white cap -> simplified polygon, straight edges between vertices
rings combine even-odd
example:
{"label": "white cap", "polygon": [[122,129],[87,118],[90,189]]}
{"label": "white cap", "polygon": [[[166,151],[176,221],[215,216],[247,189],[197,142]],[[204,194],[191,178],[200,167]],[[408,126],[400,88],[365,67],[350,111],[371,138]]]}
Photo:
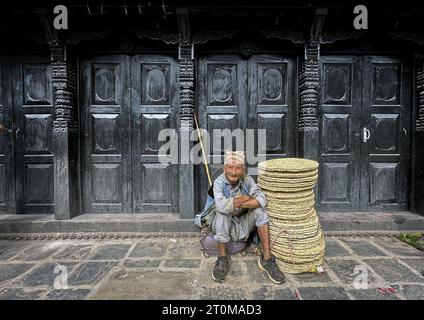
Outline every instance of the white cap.
{"label": "white cap", "polygon": [[233,151],[227,150],[226,149],[225,154],[224,164],[228,164],[228,162],[232,159],[236,160],[236,162],[240,164],[245,165],[245,155],[244,151]]}

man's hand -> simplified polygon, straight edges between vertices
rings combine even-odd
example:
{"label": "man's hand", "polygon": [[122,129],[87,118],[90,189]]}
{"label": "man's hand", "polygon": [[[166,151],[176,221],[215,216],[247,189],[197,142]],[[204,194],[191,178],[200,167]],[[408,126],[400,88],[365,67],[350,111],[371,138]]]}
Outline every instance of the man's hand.
{"label": "man's hand", "polygon": [[234,208],[240,208],[243,204],[253,198],[249,197],[251,196],[246,195],[242,195],[234,198],[234,200],[233,204]]}

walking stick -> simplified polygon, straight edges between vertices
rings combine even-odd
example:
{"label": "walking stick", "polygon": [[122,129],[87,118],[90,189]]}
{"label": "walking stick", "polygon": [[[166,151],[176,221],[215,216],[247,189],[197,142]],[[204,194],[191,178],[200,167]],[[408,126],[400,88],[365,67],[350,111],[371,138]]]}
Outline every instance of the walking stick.
{"label": "walking stick", "polygon": [[212,180],[211,179],[207,161],[204,149],[202,138],[200,132],[198,123],[196,113],[194,113],[194,118],[198,136],[201,147],[202,153],[203,158],[206,171],[209,183],[209,186],[213,185],[212,184]]}

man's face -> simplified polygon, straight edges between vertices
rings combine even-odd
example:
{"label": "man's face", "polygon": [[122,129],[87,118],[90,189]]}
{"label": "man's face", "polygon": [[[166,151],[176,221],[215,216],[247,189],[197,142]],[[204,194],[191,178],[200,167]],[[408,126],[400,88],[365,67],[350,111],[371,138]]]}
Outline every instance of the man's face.
{"label": "man's face", "polygon": [[243,175],[245,170],[245,166],[241,164],[235,159],[230,159],[227,164],[224,165],[224,172],[228,181],[233,185],[237,184],[239,180]]}

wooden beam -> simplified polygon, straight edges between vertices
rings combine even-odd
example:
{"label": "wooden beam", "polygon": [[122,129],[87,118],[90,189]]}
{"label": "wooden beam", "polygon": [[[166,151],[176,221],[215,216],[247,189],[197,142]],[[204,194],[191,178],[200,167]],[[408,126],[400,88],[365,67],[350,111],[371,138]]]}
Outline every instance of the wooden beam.
{"label": "wooden beam", "polygon": [[310,40],[316,42],[320,41],[320,39],[322,31],[326,16],[327,16],[328,10],[327,8],[320,8],[316,9],[310,32]]}
{"label": "wooden beam", "polygon": [[191,35],[190,24],[189,13],[187,8],[176,8],[178,27],[179,34],[181,38],[182,42],[190,42],[191,40]]}

